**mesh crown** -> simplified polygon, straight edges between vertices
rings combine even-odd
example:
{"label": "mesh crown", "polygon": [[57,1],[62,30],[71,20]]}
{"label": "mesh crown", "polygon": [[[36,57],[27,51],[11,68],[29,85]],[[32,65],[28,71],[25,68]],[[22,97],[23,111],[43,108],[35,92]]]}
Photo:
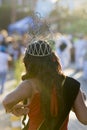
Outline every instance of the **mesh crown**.
{"label": "mesh crown", "polygon": [[50,55],[52,51],[50,46],[49,45],[46,41],[35,41],[34,43],[30,44],[29,45],[27,49],[27,53],[30,55],[35,56],[46,56]]}

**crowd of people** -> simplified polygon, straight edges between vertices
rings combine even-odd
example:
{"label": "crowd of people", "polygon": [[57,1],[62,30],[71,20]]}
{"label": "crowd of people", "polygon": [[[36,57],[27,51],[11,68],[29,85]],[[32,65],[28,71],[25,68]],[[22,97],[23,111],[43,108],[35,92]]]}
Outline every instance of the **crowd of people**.
{"label": "crowd of people", "polygon": [[65,35],[58,35],[55,41],[56,45],[56,50],[55,48],[56,53],[60,58],[63,69],[64,69],[69,66],[72,62],[76,65],[75,66],[76,71],[78,71],[82,70],[83,72],[83,79],[86,80],[87,80],[87,37],[86,37],[81,34],[80,34],[76,37],[77,36],[73,37],[72,35],[63,36]]}
{"label": "crowd of people", "polygon": [[0,94],[2,94],[4,90],[4,86],[6,81],[7,73],[11,71],[10,70],[16,69],[13,67],[15,67],[14,64],[15,66],[15,61],[17,61],[21,56],[22,55],[23,55],[26,45],[26,43],[24,41],[24,36],[22,37],[18,35],[14,34],[14,35],[9,36],[8,32],[6,30],[2,30],[0,33]]}
{"label": "crowd of people", "polygon": [[[72,35],[63,35],[59,33],[56,33],[55,35],[55,39],[53,39],[54,41],[52,47],[54,50],[56,54],[60,59],[61,64],[63,69],[64,69],[69,66],[73,61],[74,65],[75,63],[76,71],[82,70],[83,72],[83,79],[86,80],[87,80],[87,39],[81,35],[77,37],[73,37]],[[27,45],[26,34],[22,35],[22,36],[16,33],[9,35],[7,31],[6,30],[2,30],[1,32],[0,30],[0,86],[3,86],[1,87],[0,88],[0,93],[3,93],[3,91],[2,89],[4,85],[6,78],[7,72],[14,67],[14,62],[22,56],[20,55],[24,55],[25,49]],[[3,74],[2,76],[2,71],[4,71]],[[3,65],[4,63],[4,67]],[[49,43],[50,45],[50,42]]]}

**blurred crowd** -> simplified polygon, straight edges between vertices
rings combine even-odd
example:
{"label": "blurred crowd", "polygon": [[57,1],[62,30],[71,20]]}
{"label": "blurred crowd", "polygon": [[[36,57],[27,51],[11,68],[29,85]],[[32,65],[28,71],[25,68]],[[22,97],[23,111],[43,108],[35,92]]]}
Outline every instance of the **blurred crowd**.
{"label": "blurred crowd", "polygon": [[4,90],[4,85],[6,81],[7,73],[13,70],[14,68],[15,70],[15,63],[24,53],[26,46],[26,44],[25,35],[21,36],[17,34],[16,33],[9,36],[8,32],[6,30],[2,30],[1,32],[0,30],[0,94],[2,94]]}
{"label": "blurred crowd", "polygon": [[74,63],[76,71],[78,71],[82,70],[83,72],[83,80],[86,80],[87,82],[87,37],[82,34],[80,34],[76,36],[70,35],[71,34],[67,35],[63,35],[59,34],[56,37],[55,42],[55,46],[56,44],[55,50],[58,57],[59,55],[61,63],[63,68],[64,69],[70,65],[72,63]]}
{"label": "blurred crowd", "polygon": [[25,38],[26,36],[25,35],[21,36],[21,35],[15,33],[9,36],[7,31],[6,30],[2,30],[4,31],[1,31],[0,36],[0,46],[4,46],[6,50],[7,53],[11,56],[14,61],[18,59],[21,55],[22,54],[24,53],[24,50],[26,46],[26,42]]}
{"label": "blurred crowd", "polygon": [[[76,71],[82,70],[83,72],[83,79],[86,80],[87,80],[87,38],[84,36],[80,34],[79,36],[75,36],[68,34],[70,35],[65,35],[58,33],[56,33],[54,39],[50,39],[49,44],[50,42],[53,48],[56,53],[56,54],[60,59],[61,64],[63,69],[64,69],[70,65],[72,63],[74,63]],[[0,33],[0,87],[0,93],[3,93],[4,87],[3,88],[6,78],[6,76],[8,72],[10,69],[14,69],[14,62],[18,60],[24,53],[28,42],[27,42],[26,38],[26,34],[22,35],[15,33],[11,35],[10,36],[6,30],[1,30]]]}

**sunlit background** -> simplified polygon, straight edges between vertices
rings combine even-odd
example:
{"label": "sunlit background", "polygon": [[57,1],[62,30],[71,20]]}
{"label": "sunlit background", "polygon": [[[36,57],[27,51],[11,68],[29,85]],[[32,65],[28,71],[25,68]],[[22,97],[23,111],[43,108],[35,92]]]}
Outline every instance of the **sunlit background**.
{"label": "sunlit background", "polygon": [[19,20],[25,18],[23,17],[30,16],[32,12],[33,11],[38,12],[40,13],[42,17],[46,18],[52,25],[55,30],[60,32],[69,33],[87,33],[87,29],[84,27],[87,26],[87,0],[0,0],[0,29],[7,29],[9,25],[10,24],[15,22]]}
{"label": "sunlit background", "polygon": [[[49,40],[49,44],[50,44],[53,50],[60,59],[61,64],[65,74],[75,78],[76,79],[81,83],[81,88],[85,93],[87,96],[87,0],[0,0],[0,52],[2,51],[3,45],[5,48],[7,53],[11,56],[12,60],[12,61],[8,62],[7,79],[5,83],[4,90],[4,91],[0,96],[0,130],[16,130],[14,129],[20,130],[21,125],[20,124],[21,119],[15,119],[10,115],[6,114],[1,103],[4,96],[17,86],[21,79],[22,72],[24,71],[24,67],[22,63],[24,54],[26,47],[29,42],[29,41],[26,40],[26,34],[27,30],[30,33],[27,33],[30,39],[31,34],[29,28],[32,23],[32,17],[34,13],[37,14],[42,19],[46,20],[46,24],[51,28],[50,34],[52,34]],[[87,130],[87,126],[82,125],[76,118],[73,112],[70,113],[69,129],[72,130]],[[47,31],[46,25],[45,27],[43,32]],[[60,47],[64,42],[64,44],[63,48]],[[86,99],[86,103],[87,105],[87,101]]]}

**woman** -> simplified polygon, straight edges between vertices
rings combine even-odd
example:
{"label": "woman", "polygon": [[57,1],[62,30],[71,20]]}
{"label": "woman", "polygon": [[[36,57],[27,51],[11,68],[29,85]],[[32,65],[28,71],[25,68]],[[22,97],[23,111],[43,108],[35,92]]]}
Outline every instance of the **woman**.
{"label": "woman", "polygon": [[[23,80],[16,89],[6,96],[3,101],[3,105],[6,111],[6,112],[15,114],[16,116],[27,115],[28,113],[29,119],[29,123],[28,130],[56,130],[67,130],[68,120],[69,114],[72,109],[75,113],[79,121],[86,125],[87,123],[87,108],[85,105],[82,94],[80,88],[80,83],[74,79],[70,77],[68,77],[63,74],[61,66],[58,58],[55,54],[51,49],[49,45],[46,41],[39,40],[32,43],[28,45],[28,46],[25,53],[24,59],[23,59],[26,71],[26,74],[22,76],[22,80]],[[27,103],[26,105],[20,104],[20,102],[25,101],[26,101],[27,98]]]}

